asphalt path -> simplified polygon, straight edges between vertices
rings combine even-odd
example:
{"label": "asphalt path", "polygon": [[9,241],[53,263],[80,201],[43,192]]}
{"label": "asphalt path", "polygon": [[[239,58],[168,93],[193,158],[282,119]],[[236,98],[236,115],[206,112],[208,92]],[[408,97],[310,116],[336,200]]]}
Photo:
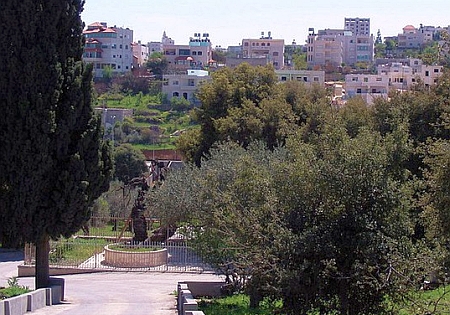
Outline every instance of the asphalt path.
{"label": "asphalt path", "polygon": [[[223,279],[215,274],[207,273],[172,273],[150,272],[102,272],[96,273],[58,276],[65,279],[65,299],[62,304],[45,307],[28,314],[54,315],[58,314],[77,315],[120,315],[124,314],[143,315],[176,315],[176,301],[175,290],[179,281],[218,281]],[[0,286],[6,286],[9,278],[17,275],[17,266],[23,263],[23,255],[19,252],[0,251]],[[19,278],[19,285],[25,285],[34,290],[34,277]]]}

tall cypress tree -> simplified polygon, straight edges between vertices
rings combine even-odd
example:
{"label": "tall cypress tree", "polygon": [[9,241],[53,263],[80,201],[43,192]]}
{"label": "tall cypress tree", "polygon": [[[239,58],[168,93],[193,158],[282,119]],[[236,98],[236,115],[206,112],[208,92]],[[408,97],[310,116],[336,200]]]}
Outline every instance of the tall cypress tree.
{"label": "tall cypress tree", "polygon": [[14,239],[36,244],[36,288],[47,287],[49,279],[49,239],[72,236],[89,217],[89,207],[100,194],[108,189],[112,166],[110,149],[101,139],[101,119],[94,115],[91,103],[92,68],[83,64],[82,59],[84,40],[82,33],[83,25],[80,15],[84,4],[84,0],[9,0],[0,2],[0,94],[0,220],[0,232],[4,245]]}

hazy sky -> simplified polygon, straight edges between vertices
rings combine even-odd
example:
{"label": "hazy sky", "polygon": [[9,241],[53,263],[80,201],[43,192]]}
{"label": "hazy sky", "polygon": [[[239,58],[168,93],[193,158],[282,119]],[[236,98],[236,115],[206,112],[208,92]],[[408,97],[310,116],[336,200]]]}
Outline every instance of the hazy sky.
{"label": "hazy sky", "polygon": [[187,44],[189,39],[195,33],[209,33],[213,46],[219,45],[223,47],[240,44],[243,38],[259,38],[262,31],[272,33],[272,38],[283,39],[287,45],[295,39],[298,44],[304,44],[309,28],[320,29],[330,28],[343,29],[345,17],[371,18],[371,32],[375,36],[379,28],[383,37],[396,35],[402,32],[403,27],[410,24],[416,27],[420,25],[446,26],[450,25],[450,0],[444,0],[288,0],[281,1],[273,0],[124,0],[86,0],[82,17],[86,25],[95,22],[107,22],[109,26],[127,27],[134,30],[134,41],[140,40],[144,43],[161,40],[163,30],[178,44]]}

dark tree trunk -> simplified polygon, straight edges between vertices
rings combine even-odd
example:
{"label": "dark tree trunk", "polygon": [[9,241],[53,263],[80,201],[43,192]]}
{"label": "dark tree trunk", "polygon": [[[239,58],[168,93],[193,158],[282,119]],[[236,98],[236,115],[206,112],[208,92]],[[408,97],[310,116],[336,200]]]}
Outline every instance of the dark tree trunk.
{"label": "dark tree trunk", "polygon": [[45,233],[36,243],[36,260],[35,264],[36,268],[35,285],[36,289],[41,288],[45,288],[49,286],[49,255],[50,249],[49,236]]}
{"label": "dark tree trunk", "polygon": [[251,284],[250,285],[249,290],[250,304],[250,308],[254,308],[252,309],[258,308],[260,303],[263,299],[262,295],[261,294],[257,288]]}

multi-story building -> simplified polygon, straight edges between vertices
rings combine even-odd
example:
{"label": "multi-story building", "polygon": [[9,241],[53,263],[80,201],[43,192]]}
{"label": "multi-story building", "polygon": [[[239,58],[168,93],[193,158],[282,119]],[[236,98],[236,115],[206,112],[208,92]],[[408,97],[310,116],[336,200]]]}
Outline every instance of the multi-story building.
{"label": "multi-story building", "polygon": [[359,62],[364,62],[369,63],[373,62],[374,48],[374,44],[373,35],[370,34],[370,20],[357,18],[355,19],[345,18],[345,29],[331,29],[319,30],[316,34],[314,28],[310,28],[308,36],[306,48],[307,54],[307,62],[310,68],[321,67],[331,67],[336,68],[343,64],[350,65],[354,65]]}
{"label": "multi-story building", "polygon": [[95,77],[103,77],[103,69],[106,67],[111,67],[113,73],[122,73],[131,72],[133,65],[133,53],[132,49],[133,37],[133,31],[128,28],[108,27],[105,22],[99,23],[98,22],[88,25],[87,29],[83,31],[86,41],[83,56],[83,60],[93,64]]}
{"label": "multi-story building", "polygon": [[166,95],[169,102],[172,97],[182,97],[190,101],[193,105],[198,105],[199,101],[195,97],[195,93],[201,84],[211,80],[208,71],[203,70],[189,69],[185,74],[181,74],[163,75],[163,81],[162,92]]}
{"label": "multi-story building", "polygon": [[275,69],[282,69],[284,65],[284,39],[273,39],[270,30],[266,38],[263,31],[261,38],[255,39],[242,39],[242,58],[258,58],[266,60],[266,63],[273,65]]}
{"label": "multi-story building", "polygon": [[345,25],[344,29],[352,32],[352,34],[357,35],[362,35],[369,36],[371,35],[370,30],[370,19],[368,18],[345,18]]}
{"label": "multi-story building", "polygon": [[403,28],[403,33],[397,35],[398,42],[397,49],[419,49],[436,39],[438,37],[437,35],[443,28],[437,28],[433,26],[425,26],[421,24],[419,28],[417,28],[412,25],[408,25]]}
{"label": "multi-story building", "polygon": [[387,98],[389,91],[394,90],[404,91],[409,89],[420,81],[426,86],[430,86],[436,83],[443,70],[443,66],[433,66],[425,65],[420,59],[411,59],[405,62],[394,62],[387,64],[377,66],[377,75],[359,74],[350,74],[345,76],[345,81],[346,97],[361,96],[368,104],[372,104],[374,99],[377,97]]}
{"label": "multi-story building", "polygon": [[148,46],[141,43],[141,41],[136,42],[138,43],[132,43],[133,59],[134,57],[133,63],[133,67],[135,68],[139,68],[143,66],[147,61],[149,56],[149,51]]}
{"label": "multi-story building", "polygon": [[325,71],[300,70],[274,70],[280,82],[295,81],[303,82],[305,85],[310,86],[314,84],[318,84],[319,85],[324,86],[325,82]]}
{"label": "multi-story building", "polygon": [[163,53],[168,62],[169,68],[171,70],[180,70],[185,71],[188,69],[194,68],[201,69],[209,65],[209,64],[212,59],[212,46],[209,38],[209,34],[205,33],[202,35],[199,33],[195,33],[194,36],[189,39],[189,43],[186,45],[175,45],[174,41],[167,37],[164,39],[165,32],[163,38]]}

